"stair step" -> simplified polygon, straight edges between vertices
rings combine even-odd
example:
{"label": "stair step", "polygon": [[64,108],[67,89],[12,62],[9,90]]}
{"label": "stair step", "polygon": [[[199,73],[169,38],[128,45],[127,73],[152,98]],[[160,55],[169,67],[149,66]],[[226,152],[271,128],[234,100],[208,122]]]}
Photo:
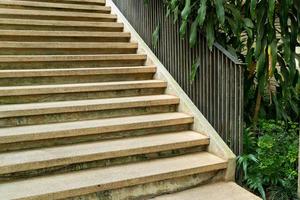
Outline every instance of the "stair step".
{"label": "stair step", "polygon": [[14,29],[23,30],[38,30],[69,31],[120,31],[118,32],[123,31],[123,29],[124,25],[122,23],[112,22],[101,22],[79,21],[72,21],[52,20],[48,20],[26,19],[16,19],[4,18],[0,18],[0,28],[3,29],[10,30]]}
{"label": "stair step", "polygon": [[9,62],[13,63],[18,62],[54,62],[59,61],[57,62],[66,61],[87,61],[94,60],[98,61],[107,60],[128,60],[132,59],[137,60],[135,59],[144,60],[147,58],[146,55],[142,54],[136,54],[124,55],[120,54],[122,55],[29,55],[31,56],[26,55],[6,56],[0,56],[0,63],[3,62]]}
{"label": "stair step", "polygon": [[134,74],[151,73],[155,73],[156,71],[156,67],[154,66],[141,66],[133,67],[135,66],[131,67],[116,67],[94,68],[77,68],[55,69],[43,69],[11,70],[0,70],[0,78],[15,78],[36,77],[41,77],[62,76],[76,76],[97,75],[107,75],[114,74],[118,75],[123,74]]}
{"label": "stair step", "polygon": [[4,8],[8,8],[31,9],[36,9],[55,10],[74,10],[78,11],[106,13],[110,13],[111,11],[110,7],[105,6],[89,5],[82,5],[70,4],[58,3],[38,2],[25,1],[15,0],[0,0],[0,7]]}
{"label": "stair step", "polygon": [[0,17],[3,18],[10,18],[17,19],[15,18],[28,19],[34,19],[55,20],[69,20],[88,21],[92,21],[113,22],[117,20],[117,16],[112,14],[99,13],[79,12],[71,12],[57,11],[37,10],[33,10],[11,9],[6,9],[0,8]]}
{"label": "stair step", "polygon": [[88,111],[103,110],[118,109],[127,108],[144,107],[166,105],[179,104],[179,98],[171,95],[153,95],[151,96],[123,97],[123,98],[100,99],[90,100],[68,101],[58,102],[38,103],[26,104],[4,105],[0,106],[0,118],[10,117],[25,116],[39,115],[59,113],[77,112]]}
{"label": "stair step", "polygon": [[96,55],[24,55],[4,56],[0,56],[0,69],[37,69],[50,68],[70,68],[98,67],[109,66],[113,67],[128,66],[138,66],[143,65],[147,57],[143,54],[118,54],[104,55],[100,55],[94,54]]}
{"label": "stair step", "polygon": [[0,55],[20,55],[18,54],[24,55],[35,54],[39,55],[46,54],[69,54],[67,55],[74,54],[82,54],[80,55],[87,54],[119,54],[121,53],[126,54],[135,53],[138,47],[138,43],[128,42],[92,42],[94,43],[88,42],[63,42],[59,43],[49,42],[8,42],[2,41],[0,44]]}
{"label": "stair step", "polygon": [[208,137],[193,131],[186,131],[182,132],[177,132],[129,138],[125,138],[114,140],[110,140],[97,142],[78,144],[63,146],[59,147],[43,148],[35,150],[20,151],[0,154],[0,174],[12,173],[15,172],[32,170],[57,166],[67,165],[75,163],[80,163],[113,158],[142,154],[165,151],[198,146],[209,144],[209,139]]}
{"label": "stair step", "polygon": [[85,194],[124,187],[175,178],[189,175],[203,173],[210,171],[214,171],[227,168],[227,162],[207,152],[193,154],[142,162],[141,162],[104,168],[100,168],[78,172],[74,172],[60,175],[51,176],[6,183],[0,185],[0,199],[7,199],[29,198],[33,199],[57,199],[77,196]]}
{"label": "stair step", "polygon": [[102,91],[106,91],[123,90],[130,89],[153,88],[164,88],[167,86],[166,82],[159,80],[144,80],[140,81],[130,81],[112,82],[90,83],[71,84],[51,85],[26,86],[16,86],[0,87],[0,96],[12,96],[29,95],[46,94],[69,93],[83,92]]}
{"label": "stair step", "polygon": [[102,5],[102,6],[106,4],[106,1],[104,0],[23,0],[26,1],[30,1],[34,2],[38,1],[39,2],[49,2],[54,3],[52,2],[61,3],[68,4],[66,3],[73,4],[77,4],[94,5]]}
{"label": "stair step", "polygon": [[0,70],[0,86],[13,86],[38,85],[61,84],[83,83],[100,82],[132,81],[139,80],[151,80],[156,71],[156,67],[152,66],[134,66],[130,67],[113,67],[91,68],[76,68],[54,69],[30,69],[24,70],[20,69],[14,70]]}
{"label": "stair step", "polygon": [[37,42],[41,41],[46,42],[128,42],[130,39],[130,33],[124,32],[104,32],[70,31],[45,31],[25,30],[0,30],[0,40],[5,41],[28,41]]}
{"label": "stair step", "polygon": [[187,114],[174,112],[174,113],[153,114],[149,115],[133,116],[116,118],[112,118],[96,120],[79,121],[75,122],[58,123],[38,125],[26,126],[4,128],[0,128],[0,143],[12,143],[26,141],[33,141],[37,140],[70,137],[85,135],[102,134],[112,132],[130,130],[134,130],[146,128],[151,128],[167,126],[184,124],[188,124],[193,122],[193,117]]}
{"label": "stair step", "polygon": [[191,189],[176,193],[173,194],[163,195],[152,199],[155,200],[192,200],[190,199],[197,200],[205,200],[209,199],[214,200],[261,200],[261,198],[260,198],[234,183],[235,182],[221,182],[217,183],[206,185]]}

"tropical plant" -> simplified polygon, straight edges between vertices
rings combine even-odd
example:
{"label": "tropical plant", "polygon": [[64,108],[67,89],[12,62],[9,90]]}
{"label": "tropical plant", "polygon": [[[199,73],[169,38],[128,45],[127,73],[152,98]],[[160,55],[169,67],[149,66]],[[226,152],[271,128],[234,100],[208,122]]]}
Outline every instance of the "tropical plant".
{"label": "tropical plant", "polygon": [[[288,120],[299,116],[299,95],[300,91],[299,72],[296,68],[295,61],[295,49],[299,42],[297,39],[300,31],[300,0],[214,0],[210,1],[204,0],[166,0],[167,16],[172,16],[175,22],[180,21],[180,35],[183,37],[189,30],[189,43],[192,48],[197,42],[197,36],[199,31],[206,35],[208,45],[211,49],[215,41],[219,42],[238,58],[247,64],[245,83],[245,108],[248,110],[246,118],[250,120],[257,121],[258,117],[266,115],[275,116],[279,119]],[[194,62],[191,80],[193,80],[197,69],[197,61]],[[251,113],[251,118],[248,114]]]}
{"label": "tropical plant", "polygon": [[260,194],[263,199],[278,200],[292,200],[297,199],[297,179],[298,175],[297,170],[298,146],[299,128],[299,124],[290,122],[269,120],[259,120],[257,126],[253,126],[245,130],[244,138],[244,146],[245,154],[238,157],[238,170],[242,172],[242,182],[250,189]]}

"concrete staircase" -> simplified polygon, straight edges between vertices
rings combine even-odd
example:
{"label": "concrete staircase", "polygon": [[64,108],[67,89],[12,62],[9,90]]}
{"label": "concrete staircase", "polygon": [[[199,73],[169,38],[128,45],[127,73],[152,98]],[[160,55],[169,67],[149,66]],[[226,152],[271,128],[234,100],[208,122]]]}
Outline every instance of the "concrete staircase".
{"label": "concrete staircase", "polygon": [[[0,199],[97,199],[104,200],[147,199],[159,196],[158,199],[170,199],[161,195],[215,182],[221,182],[225,189],[220,188],[220,183],[215,188],[226,191],[229,183],[223,182],[233,180],[234,170],[232,159],[216,148],[229,152],[217,136],[211,136],[211,131],[197,131],[197,117],[179,108],[185,103],[185,99],[169,92],[171,82],[157,78],[159,74],[156,64],[149,64],[147,53],[140,53],[138,42],[131,40],[131,33],[124,31],[124,23],[117,22],[118,16],[111,13],[111,8],[102,0],[0,0],[0,159]],[[233,192],[230,197],[241,194]],[[248,199],[257,199],[250,195]],[[202,119],[203,125],[208,123]],[[203,192],[206,187],[200,187]]]}

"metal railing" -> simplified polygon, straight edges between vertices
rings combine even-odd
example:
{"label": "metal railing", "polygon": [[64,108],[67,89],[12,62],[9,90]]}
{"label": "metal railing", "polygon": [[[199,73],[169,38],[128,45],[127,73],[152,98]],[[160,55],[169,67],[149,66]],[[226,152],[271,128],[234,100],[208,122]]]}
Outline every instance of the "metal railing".
{"label": "metal railing", "polygon": [[[163,0],[149,0],[146,6],[143,0],[113,0],[116,5],[131,24],[144,40],[179,84],[232,150],[238,155],[242,152],[243,118],[243,65],[218,44],[215,44],[211,52],[208,48],[205,39],[200,33],[198,37],[198,43],[194,48],[190,48],[188,42],[188,38],[182,40],[179,35],[179,24],[174,22],[170,17],[166,18],[166,9],[163,4]],[[190,79],[191,67],[193,63],[199,57],[201,61],[195,80],[191,83]],[[159,23],[160,31],[159,40],[157,48],[153,48],[152,41],[152,34]]]}

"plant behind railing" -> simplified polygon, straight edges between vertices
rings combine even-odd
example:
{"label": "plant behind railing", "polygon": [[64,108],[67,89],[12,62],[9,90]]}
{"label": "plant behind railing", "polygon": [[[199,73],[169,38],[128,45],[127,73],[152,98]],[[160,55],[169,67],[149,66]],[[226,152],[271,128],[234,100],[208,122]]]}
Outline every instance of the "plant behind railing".
{"label": "plant behind railing", "polygon": [[[238,58],[247,63],[245,93],[245,101],[246,117],[250,120],[256,122],[259,116],[271,116],[276,115],[276,119],[281,119],[288,120],[298,118],[299,114],[299,72],[296,68],[295,61],[295,48],[300,44],[297,40],[300,28],[300,0],[294,0],[230,0],[166,0],[167,12],[167,16],[172,16],[175,21],[180,20],[180,34],[182,38],[190,27],[189,42],[192,47],[197,43],[198,32],[203,31],[206,36],[209,47],[212,48],[215,41],[219,42],[229,51]],[[195,60],[192,70],[194,75],[198,67]]]}

